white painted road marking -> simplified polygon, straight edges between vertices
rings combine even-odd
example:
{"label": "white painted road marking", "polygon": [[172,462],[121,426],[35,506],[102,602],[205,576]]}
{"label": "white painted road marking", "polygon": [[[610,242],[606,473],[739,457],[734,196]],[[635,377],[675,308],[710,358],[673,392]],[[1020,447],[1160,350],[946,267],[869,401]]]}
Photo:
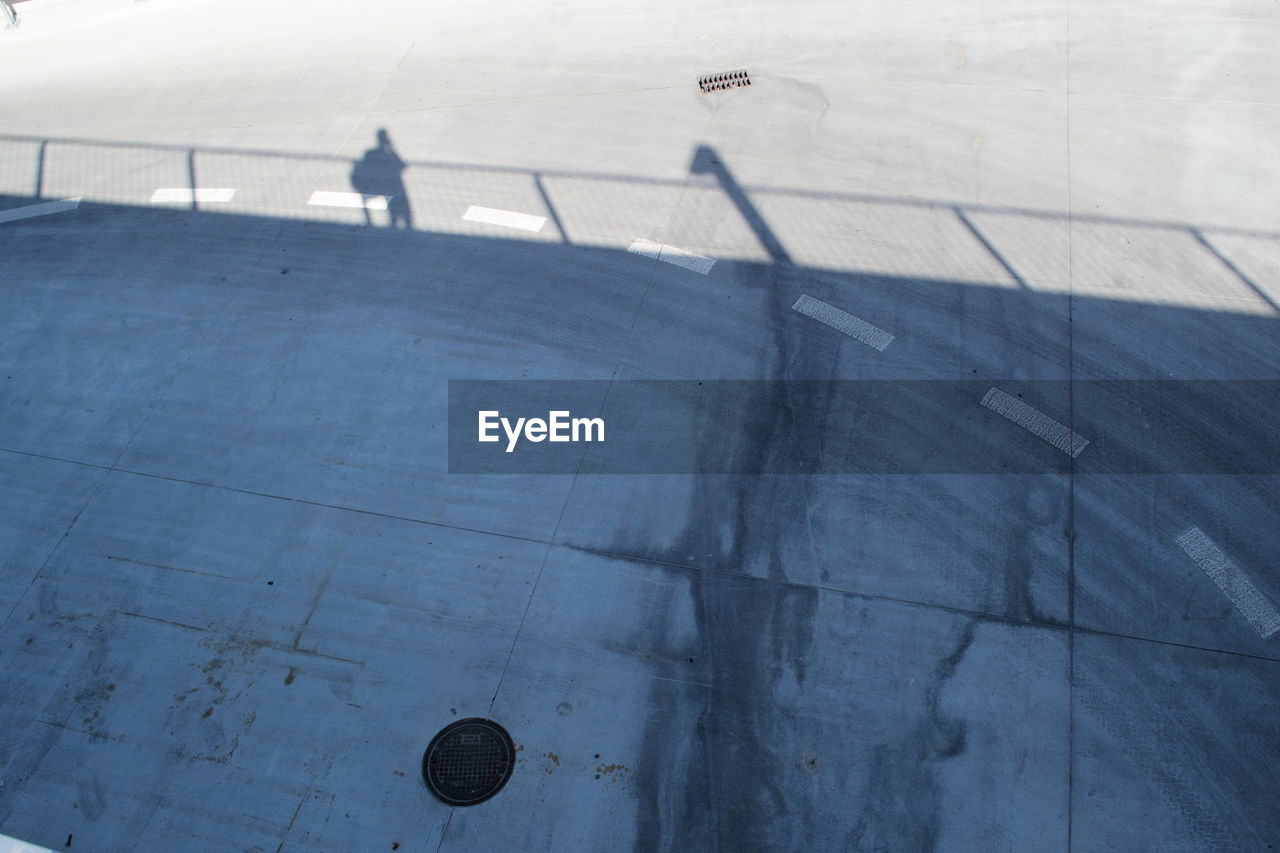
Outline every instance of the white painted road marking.
{"label": "white painted road marking", "polygon": [[715,264],[715,260],[688,251],[680,248],[658,243],[642,238],[636,238],[627,251],[676,265],[693,271],[706,276]]}
{"label": "white painted road marking", "polygon": [[504,210],[478,206],[470,206],[464,215],[462,219],[478,222],[509,227],[532,232],[539,232],[547,221],[546,217]]}
{"label": "white painted road marking", "polygon": [[980,403],[1036,435],[1073,458],[1077,458],[1089,443],[1087,439],[1072,431],[1067,427],[1008,393],[991,387]]}
{"label": "white painted road marking", "polygon": [[802,295],[791,308],[796,311],[831,327],[879,351],[883,352],[894,339],[894,335],[836,307],[806,295]]}
{"label": "white painted road marking", "polygon": [[81,196],[62,200],[37,204],[8,210],[0,212],[0,223],[47,215],[77,209]]}
{"label": "white painted road marking", "polygon": [[1192,527],[1177,538],[1177,543],[1215,583],[1265,640],[1280,631],[1280,612],[1253,584],[1243,572],[1197,527]]}
{"label": "white painted road marking", "polygon": [[190,188],[157,188],[150,199],[150,203],[187,203],[196,202],[223,203],[231,201],[236,191],[234,188],[211,188],[201,187],[194,190]]}
{"label": "white painted road marking", "polygon": [[0,853],[53,853],[50,849],[16,839],[6,835],[0,834]]}
{"label": "white painted road marking", "polygon": [[352,192],[314,191],[308,201],[308,205],[351,208],[373,210],[387,210],[389,197],[378,195],[366,195]]}

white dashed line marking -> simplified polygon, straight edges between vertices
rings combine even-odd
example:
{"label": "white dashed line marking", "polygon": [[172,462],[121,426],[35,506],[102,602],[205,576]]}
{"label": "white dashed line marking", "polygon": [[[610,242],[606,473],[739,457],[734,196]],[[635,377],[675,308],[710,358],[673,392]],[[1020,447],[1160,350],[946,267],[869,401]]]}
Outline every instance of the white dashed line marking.
{"label": "white dashed line marking", "polygon": [[1072,431],[1067,427],[1010,394],[991,387],[982,400],[981,404],[1010,420],[1074,458],[1078,457],[1088,444],[1089,440]]}
{"label": "white dashed line marking", "polygon": [[465,220],[508,227],[533,232],[539,232],[547,221],[546,217],[504,210],[478,206],[470,206],[462,218]]}
{"label": "white dashed line marking", "polygon": [[641,238],[636,238],[627,251],[667,262],[693,271],[706,276],[715,264],[715,260],[675,247]]}
{"label": "white dashed line marking", "polygon": [[1253,584],[1239,567],[1233,563],[1198,527],[1192,527],[1177,538],[1177,543],[1215,583],[1265,640],[1280,631],[1280,612]]}
{"label": "white dashed line marking", "polygon": [[367,195],[351,192],[321,191],[314,191],[308,201],[308,205],[363,209],[372,210],[387,210],[389,197],[378,195]]}
{"label": "white dashed line marking", "polygon": [[80,197],[75,197],[58,201],[48,202],[12,209],[0,212],[0,223],[47,215],[76,209],[81,199]]}
{"label": "white dashed line marking", "polygon": [[225,203],[231,201],[236,191],[234,188],[197,188],[193,190],[189,188],[157,188],[150,199],[150,203],[156,204],[161,203]]}
{"label": "white dashed line marking", "polygon": [[883,352],[894,339],[894,335],[836,307],[806,295],[802,295],[791,308],[796,311],[831,327],[879,351]]}
{"label": "white dashed line marking", "polygon": [[54,853],[50,849],[16,839],[6,835],[0,834],[0,853]]}

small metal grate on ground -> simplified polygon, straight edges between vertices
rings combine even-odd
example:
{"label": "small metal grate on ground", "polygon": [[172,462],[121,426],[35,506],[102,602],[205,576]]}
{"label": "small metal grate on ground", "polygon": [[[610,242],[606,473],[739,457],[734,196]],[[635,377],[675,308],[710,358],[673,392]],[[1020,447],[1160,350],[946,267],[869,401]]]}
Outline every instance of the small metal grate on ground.
{"label": "small metal grate on ground", "polygon": [[733,71],[699,77],[698,83],[702,92],[707,93],[730,88],[747,86],[752,85],[747,70],[737,70]]}
{"label": "small metal grate on ground", "polygon": [[499,724],[480,718],[466,718],[449,724],[433,738],[423,755],[423,778],[431,792],[449,805],[471,805],[484,801],[498,792],[510,778],[514,765],[514,745],[508,733]]}

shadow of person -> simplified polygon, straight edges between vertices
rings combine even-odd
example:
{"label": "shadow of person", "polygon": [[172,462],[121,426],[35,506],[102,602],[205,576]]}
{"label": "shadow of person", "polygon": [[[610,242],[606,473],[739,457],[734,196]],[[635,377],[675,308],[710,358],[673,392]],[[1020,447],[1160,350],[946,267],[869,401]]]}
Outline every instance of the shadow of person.
{"label": "shadow of person", "polygon": [[354,163],[350,178],[353,189],[363,196],[366,224],[371,225],[370,206],[380,210],[384,203],[389,215],[389,227],[412,229],[412,216],[401,174],[409,167],[395,152],[386,129],[378,129],[377,134],[377,145],[364,153],[361,159]]}

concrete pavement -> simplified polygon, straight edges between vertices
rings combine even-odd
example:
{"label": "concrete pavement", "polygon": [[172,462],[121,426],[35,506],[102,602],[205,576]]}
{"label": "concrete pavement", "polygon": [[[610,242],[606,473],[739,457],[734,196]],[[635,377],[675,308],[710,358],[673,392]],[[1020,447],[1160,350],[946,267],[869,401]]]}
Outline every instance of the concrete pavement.
{"label": "concrete pavement", "polygon": [[[155,2],[92,17],[83,1],[0,35],[0,235],[5,247],[0,295],[0,833],[54,849],[425,850],[1267,850],[1280,836],[1270,773],[1279,758],[1280,634],[1266,636],[1244,611],[1280,603],[1276,475],[1194,473],[1192,462],[1229,465],[1238,446],[1211,431],[1167,474],[1080,473],[1109,440],[1070,383],[1097,380],[1252,380],[1267,395],[1280,366],[1275,72],[1258,57],[1280,20],[1266,3],[1195,15],[1152,4],[971,4],[532,6],[501,1],[453,6]],[[967,380],[1005,388],[1067,386],[1036,405],[1089,440],[1078,471],[721,476],[678,474],[464,475],[448,471],[448,381],[463,380]],[[513,733],[519,761],[508,787],[478,807],[449,808],[424,789],[421,750],[445,723],[490,716]],[[718,451],[742,459],[787,458],[786,401],[727,425]],[[806,295],[893,336],[882,349],[793,308]],[[702,95],[698,75],[746,68],[751,87]],[[902,432],[901,449],[944,453],[956,434]],[[1043,439],[989,411],[1011,446]],[[376,197],[407,205],[412,228],[392,225]],[[1193,528],[1211,544],[1198,561],[1178,542]],[[383,129],[398,159],[368,159]],[[1156,413],[1186,403],[1155,392]],[[1228,565],[1252,587],[1220,583]]]}

